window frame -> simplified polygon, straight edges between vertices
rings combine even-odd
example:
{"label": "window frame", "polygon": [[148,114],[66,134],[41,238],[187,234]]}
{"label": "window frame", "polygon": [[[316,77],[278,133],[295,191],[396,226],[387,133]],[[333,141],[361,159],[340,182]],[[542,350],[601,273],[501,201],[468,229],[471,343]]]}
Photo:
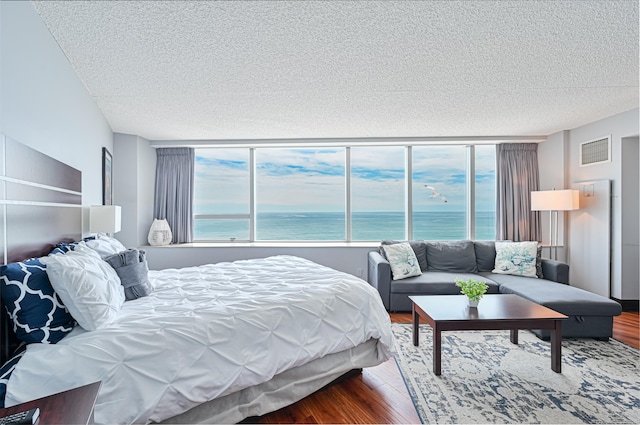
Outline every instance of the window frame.
{"label": "window frame", "polygon": [[[256,240],[256,180],[257,176],[255,159],[256,149],[268,149],[272,146],[262,146],[258,147],[250,146],[246,147],[249,151],[249,214],[194,214],[193,220],[208,219],[249,219],[249,239],[193,239],[198,243],[244,242],[313,243],[322,243],[379,242],[379,240],[353,240],[352,236],[351,151],[351,145],[339,145],[334,147],[344,149],[345,161],[345,240],[280,240],[276,241],[264,240]],[[466,175],[465,210],[465,233],[467,239],[474,240],[476,235],[476,214],[475,201],[476,197],[475,170],[475,144],[466,144],[466,160],[465,171]],[[413,162],[412,153],[414,146],[429,146],[427,145],[402,144],[405,151],[405,178],[405,239],[409,240],[413,238],[413,197],[412,190]],[[295,149],[322,148],[327,147],[322,145],[297,144],[291,143],[287,148]],[[196,148],[196,156],[198,150],[223,149],[227,147],[202,147]],[[382,145],[357,144],[357,147],[377,147]],[[458,144],[449,144],[440,144],[440,146],[461,146]],[[386,144],[382,146],[400,146],[397,144]],[[495,147],[495,143],[490,145]]]}

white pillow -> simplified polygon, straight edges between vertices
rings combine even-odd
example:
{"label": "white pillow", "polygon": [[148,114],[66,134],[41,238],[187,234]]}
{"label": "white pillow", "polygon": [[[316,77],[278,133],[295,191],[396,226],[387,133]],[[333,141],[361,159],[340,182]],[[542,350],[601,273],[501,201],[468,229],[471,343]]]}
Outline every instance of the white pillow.
{"label": "white pillow", "polygon": [[419,264],[414,251],[408,242],[407,242],[388,245],[382,245],[390,265],[394,280],[398,280],[414,276],[418,276],[422,274]]}
{"label": "white pillow", "polygon": [[493,273],[517,275],[537,278],[536,269],[536,262],[538,242],[505,242],[495,241],[496,255]]}
{"label": "white pillow", "polygon": [[124,289],[116,272],[109,264],[102,260],[96,252],[80,244],[74,251],[70,251],[63,255],[55,255],[43,258],[51,284],[73,317],[83,329],[90,331],[106,327],[114,321],[125,300]]}
{"label": "white pillow", "polygon": [[86,241],[86,245],[90,248],[97,252],[103,258],[107,256],[115,254],[126,250],[126,247],[119,241],[104,234],[97,234],[95,239],[90,240]]}

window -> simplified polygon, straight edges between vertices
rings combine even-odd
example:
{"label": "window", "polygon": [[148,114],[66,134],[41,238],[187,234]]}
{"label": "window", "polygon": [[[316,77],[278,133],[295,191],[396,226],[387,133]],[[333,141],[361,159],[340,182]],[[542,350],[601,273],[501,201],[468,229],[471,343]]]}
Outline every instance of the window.
{"label": "window", "polygon": [[496,204],[496,168],[495,145],[477,145],[475,148],[475,195],[475,239],[480,240],[495,240],[496,234],[496,216],[495,212]]}
{"label": "window", "polygon": [[412,148],[412,169],[413,239],[438,240],[452,240],[463,239],[467,238],[466,219],[466,162],[466,146],[420,146]]}
{"label": "window", "polygon": [[197,149],[195,159],[194,208],[194,235],[196,240],[250,240],[250,183],[249,149],[243,148],[217,148],[215,149]]}
{"label": "window", "polygon": [[345,240],[345,148],[329,149],[324,148],[312,149],[295,149],[265,148],[256,150],[256,240]]}
{"label": "window", "polygon": [[196,172],[194,202],[194,241],[378,241],[386,239],[424,239],[428,240],[495,239],[495,146],[423,145],[419,146],[386,146],[318,147],[196,148]]}
{"label": "window", "polygon": [[404,239],[405,231],[405,168],[404,164],[405,154],[405,147],[354,147],[350,149],[351,169],[351,240],[358,241],[365,241],[391,239]]}

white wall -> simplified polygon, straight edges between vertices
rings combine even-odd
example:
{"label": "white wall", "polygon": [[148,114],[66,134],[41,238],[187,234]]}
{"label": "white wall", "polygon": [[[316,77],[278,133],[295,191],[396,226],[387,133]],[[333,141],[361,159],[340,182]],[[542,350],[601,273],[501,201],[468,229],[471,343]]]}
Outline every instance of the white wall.
{"label": "white wall", "polygon": [[137,235],[138,239],[138,243],[147,243],[148,233],[154,218],[153,212],[154,208],[156,159],[156,149],[152,148],[146,139],[138,138],[138,145],[137,163],[138,167],[137,173],[138,185],[138,231]]}
{"label": "white wall", "polygon": [[[102,113],[90,96],[63,53],[29,2],[13,2],[1,1],[0,6],[0,50],[1,58],[0,81],[0,132],[15,140],[31,147],[82,171],[83,206],[102,203],[102,146],[113,152],[112,132]],[[83,232],[88,234],[88,208],[84,208]]]}
{"label": "white wall", "polygon": [[116,133],[114,137],[114,199],[116,204],[122,206],[122,231],[114,235],[126,246],[136,246],[146,244],[149,229],[153,220],[154,184],[155,178],[156,153],[147,140],[138,136]]}
{"label": "white wall", "polygon": [[[626,231],[637,233],[637,229],[627,228],[628,224],[623,226],[622,200],[623,164],[623,139],[636,138],[640,132],[639,127],[639,109],[634,109],[581,127],[549,136],[548,140],[541,145],[539,151],[539,161],[542,181],[543,175],[553,175],[551,183],[560,181],[556,167],[560,168],[564,177],[563,187],[569,187],[574,182],[607,179],[612,180],[612,196],[611,287],[611,296],[623,300],[638,300],[638,287],[637,280],[623,282],[622,274],[623,260],[623,235]],[[612,162],[584,167],[579,167],[579,147],[580,143],[602,137],[612,135]],[[638,157],[636,153],[632,158],[625,158],[627,167],[639,167]],[[559,165],[556,156],[560,154],[564,150],[564,163]],[[569,222],[568,234],[574,230]],[[580,264],[571,264],[570,267],[580,267]],[[632,261],[639,262],[637,255]],[[569,247],[569,249],[581,249],[578,247]],[[637,212],[634,221],[638,222]],[[554,146],[545,146],[547,143]]]}

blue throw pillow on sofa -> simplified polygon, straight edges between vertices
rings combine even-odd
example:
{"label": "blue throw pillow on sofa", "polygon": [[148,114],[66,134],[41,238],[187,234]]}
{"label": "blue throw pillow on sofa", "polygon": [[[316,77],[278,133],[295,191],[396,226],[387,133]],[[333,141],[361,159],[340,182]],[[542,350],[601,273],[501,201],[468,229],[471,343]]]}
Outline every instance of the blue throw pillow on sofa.
{"label": "blue throw pillow on sofa", "polygon": [[13,329],[19,340],[28,343],[56,343],[74,328],[75,322],[73,318],[51,286],[46,270],[46,266],[37,257],[19,262],[13,263],[0,267],[0,286],[2,303],[13,324]]}

